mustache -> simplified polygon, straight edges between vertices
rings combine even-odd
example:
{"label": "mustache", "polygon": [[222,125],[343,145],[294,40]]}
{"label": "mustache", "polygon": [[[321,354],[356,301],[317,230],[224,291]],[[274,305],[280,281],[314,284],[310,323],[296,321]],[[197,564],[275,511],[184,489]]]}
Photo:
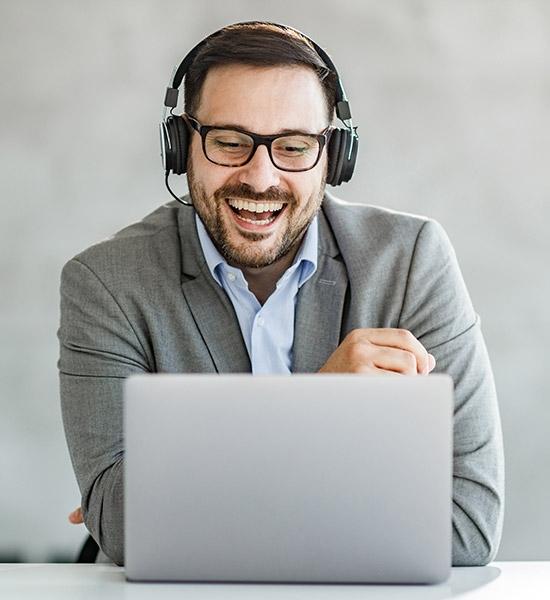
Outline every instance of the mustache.
{"label": "mustache", "polygon": [[241,199],[245,199],[255,201],[264,201],[281,202],[290,204],[295,202],[294,196],[290,193],[282,190],[276,187],[271,187],[260,193],[254,191],[252,187],[244,183],[239,184],[227,184],[217,189],[214,194],[215,200],[222,200],[228,197],[237,197]]}

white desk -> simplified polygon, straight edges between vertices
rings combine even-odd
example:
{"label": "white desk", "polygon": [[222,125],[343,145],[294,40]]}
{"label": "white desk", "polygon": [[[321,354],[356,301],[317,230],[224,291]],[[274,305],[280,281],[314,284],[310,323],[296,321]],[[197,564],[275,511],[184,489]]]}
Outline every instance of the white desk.
{"label": "white desk", "polygon": [[176,599],[225,600],[277,600],[281,599],[302,600],[379,600],[428,600],[449,598],[459,596],[465,600],[550,600],[550,562],[497,562],[485,567],[453,568],[452,575],[446,583],[432,586],[295,585],[289,584],[269,585],[245,584],[150,584],[126,582],[123,568],[105,565],[83,564],[0,564],[0,600],[114,600]]}

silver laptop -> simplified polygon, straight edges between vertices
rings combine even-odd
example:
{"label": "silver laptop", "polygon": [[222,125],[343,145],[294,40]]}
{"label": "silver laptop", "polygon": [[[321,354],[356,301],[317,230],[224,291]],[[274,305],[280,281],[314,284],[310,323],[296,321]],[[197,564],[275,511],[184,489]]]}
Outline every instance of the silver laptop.
{"label": "silver laptop", "polygon": [[159,374],[131,376],[125,383],[125,568],[129,580],[223,582],[435,583],[445,580],[451,572],[452,442],[453,380],[447,375],[418,376],[304,375],[280,376]]}

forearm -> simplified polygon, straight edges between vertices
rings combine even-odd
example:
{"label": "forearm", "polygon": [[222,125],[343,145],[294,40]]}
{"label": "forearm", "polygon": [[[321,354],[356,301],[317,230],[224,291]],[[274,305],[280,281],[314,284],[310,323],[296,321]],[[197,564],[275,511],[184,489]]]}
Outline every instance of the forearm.
{"label": "forearm", "polygon": [[409,278],[399,326],[411,331],[436,359],[435,372],[446,373],[452,377],[454,386],[453,445],[453,565],[482,565],[493,559],[497,551],[501,535],[504,505],[504,459],[501,426],[496,393],[491,366],[481,331],[479,317],[475,312],[459,268],[454,251],[444,230],[436,222],[428,221],[419,233],[411,263]]}
{"label": "forearm", "polygon": [[148,360],[144,355],[143,347],[124,313],[112,295],[90,269],[78,261],[70,261],[63,270],[61,286],[61,319],[59,332],[60,348],[59,362],[61,407],[68,448],[81,495],[84,520],[90,532],[105,554],[119,565],[124,562],[123,503],[123,380],[134,373],[149,372]]}
{"label": "forearm", "polygon": [[459,480],[456,476],[454,482],[452,524],[453,529],[452,538],[452,565],[457,566],[484,566],[493,560],[498,550],[501,532],[501,517],[503,509],[502,498],[487,488],[483,490],[479,489],[475,492],[477,504],[472,503],[473,488],[482,485],[466,480]]}
{"label": "forearm", "polygon": [[453,475],[453,504],[452,517],[453,531],[452,557],[454,566],[467,566],[484,565],[494,559],[500,542],[504,508],[504,458],[501,428],[496,394],[491,368],[478,322],[468,330],[454,339],[430,350],[436,356],[437,362],[436,370],[450,374],[455,384]]}
{"label": "forearm", "polygon": [[69,452],[80,491],[84,521],[92,536],[106,555],[117,564],[123,564],[124,559],[123,544],[123,463],[122,408],[121,390],[123,379],[73,376],[61,373],[60,384],[62,414]]}
{"label": "forearm", "polygon": [[82,509],[85,523],[92,536],[106,555],[119,566],[124,566],[124,510],[123,475],[124,461],[121,459],[103,472],[97,479],[87,494],[82,496]]}

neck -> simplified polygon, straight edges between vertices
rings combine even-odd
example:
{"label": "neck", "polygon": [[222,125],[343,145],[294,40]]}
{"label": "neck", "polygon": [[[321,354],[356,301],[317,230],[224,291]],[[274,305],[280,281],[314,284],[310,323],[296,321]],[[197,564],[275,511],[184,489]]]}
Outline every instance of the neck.
{"label": "neck", "polygon": [[303,235],[288,253],[275,262],[267,266],[258,268],[250,267],[245,267],[238,265],[231,265],[241,269],[251,291],[256,297],[262,306],[276,288],[276,284],[283,274],[292,264],[303,239]]}

